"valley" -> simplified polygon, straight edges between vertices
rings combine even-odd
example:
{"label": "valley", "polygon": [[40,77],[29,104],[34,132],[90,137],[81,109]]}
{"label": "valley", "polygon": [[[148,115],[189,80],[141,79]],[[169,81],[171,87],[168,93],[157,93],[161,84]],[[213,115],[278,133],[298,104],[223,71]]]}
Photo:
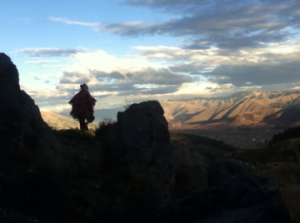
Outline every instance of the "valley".
{"label": "valley", "polygon": [[277,134],[286,130],[282,128],[262,127],[257,127],[259,126],[253,127],[246,126],[234,127],[226,126],[224,127],[217,127],[219,128],[213,127],[207,128],[201,127],[192,129],[184,128],[178,128],[171,127],[170,130],[171,133],[185,133],[198,135],[218,140],[230,145],[237,147],[241,149],[255,149],[260,148],[264,146],[272,139],[273,135]]}

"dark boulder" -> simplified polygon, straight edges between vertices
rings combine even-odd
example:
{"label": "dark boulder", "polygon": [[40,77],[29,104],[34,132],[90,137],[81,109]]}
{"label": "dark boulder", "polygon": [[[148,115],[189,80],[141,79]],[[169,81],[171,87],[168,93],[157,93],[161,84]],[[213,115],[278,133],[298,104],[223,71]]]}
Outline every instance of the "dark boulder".
{"label": "dark boulder", "polygon": [[155,200],[161,200],[170,196],[170,189],[174,181],[174,177],[172,163],[172,156],[173,148],[170,142],[170,136],[168,128],[168,123],[164,115],[164,110],[158,101],[148,101],[137,104],[132,104],[126,111],[117,113],[117,123],[114,123],[109,134],[110,142],[115,153],[118,170],[121,170],[123,174],[131,176],[132,180],[132,184],[138,184],[137,187],[140,187],[145,184],[150,188],[149,197],[151,197]]}

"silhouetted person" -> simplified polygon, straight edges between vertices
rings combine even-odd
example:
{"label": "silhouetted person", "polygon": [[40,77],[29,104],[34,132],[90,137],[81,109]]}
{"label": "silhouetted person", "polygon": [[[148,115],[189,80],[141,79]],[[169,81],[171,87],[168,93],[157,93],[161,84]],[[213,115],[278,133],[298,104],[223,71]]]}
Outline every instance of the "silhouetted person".
{"label": "silhouetted person", "polygon": [[94,112],[94,106],[96,102],[96,99],[91,96],[88,90],[88,86],[85,84],[81,85],[80,84],[81,90],[81,91],[76,94],[70,101],[69,104],[73,105],[72,106],[72,110],[70,114],[73,118],[78,120],[80,124],[80,127],[81,131],[88,130],[88,124],[94,121],[95,118],[93,114]]}

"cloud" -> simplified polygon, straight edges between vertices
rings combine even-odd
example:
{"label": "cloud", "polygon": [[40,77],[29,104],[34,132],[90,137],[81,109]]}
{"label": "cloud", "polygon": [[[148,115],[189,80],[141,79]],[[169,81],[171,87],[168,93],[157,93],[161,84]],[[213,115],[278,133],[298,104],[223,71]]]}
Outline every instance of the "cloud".
{"label": "cloud", "polygon": [[51,104],[55,104],[59,101],[68,101],[71,96],[71,94],[67,91],[48,88],[43,87],[41,88],[37,86],[34,88],[29,87],[22,85],[21,84],[21,89],[25,91],[35,100],[35,102],[41,106]]}
{"label": "cloud", "polygon": [[44,64],[55,63],[62,62],[58,60],[36,60],[34,61],[27,61],[24,63],[31,64]]}
{"label": "cloud", "polygon": [[98,22],[95,23],[85,22],[70,20],[66,18],[54,17],[48,17],[48,20],[56,22],[60,22],[68,25],[76,25],[88,27],[92,28],[93,30],[98,32],[99,31],[104,30],[102,23]]}
{"label": "cloud", "polygon": [[[283,2],[280,0],[250,0],[246,1],[234,0],[224,0],[221,2],[217,0],[205,0],[201,1],[195,0],[127,0],[120,3],[123,5],[133,6],[146,7],[170,13],[170,12],[183,14],[183,13],[199,11],[215,11],[225,6],[229,7],[238,6],[258,5],[275,4],[280,4]],[[298,0],[289,0],[284,2],[288,4],[296,3]]]}
{"label": "cloud", "polygon": [[299,39],[295,38],[293,40],[278,42],[265,47],[253,49],[252,48],[235,50],[215,48],[209,49],[184,49],[177,47],[154,46],[152,47],[139,46],[134,48],[146,58],[166,60],[169,61],[169,69],[174,73],[178,72],[187,73],[193,75],[198,75],[208,81],[220,84],[231,84],[237,87],[262,86],[265,90],[268,85],[279,87],[279,84],[290,84],[294,82],[300,81],[300,77],[298,73],[300,61],[300,50]]}
{"label": "cloud", "polygon": [[79,84],[88,83],[90,80],[87,78],[77,78],[74,80],[75,79],[66,78],[62,78],[59,83],[62,84]]}
{"label": "cloud", "polygon": [[[279,65],[275,65],[263,66],[260,65],[256,66],[229,66],[223,65],[218,67],[211,72],[206,74],[209,78],[209,80],[219,84],[227,84],[229,83],[235,86],[239,87],[251,85],[261,85],[266,86],[264,85],[284,84],[288,84],[300,81],[299,71],[300,67],[299,62],[289,62],[287,63],[283,63]],[[219,77],[224,75],[229,78],[224,79]]]}
{"label": "cloud", "polygon": [[283,1],[253,0],[244,1],[230,0],[218,1],[214,0],[210,1],[182,0],[130,0],[122,3],[131,6],[142,6],[157,9],[164,9],[165,14],[171,12],[175,9],[178,11],[179,17],[167,21],[155,22],[132,21],[116,23],[90,23],[70,20],[63,18],[50,17],[49,20],[70,24],[92,27],[94,31],[105,31],[126,37],[130,37],[162,35],[167,35],[173,37],[186,38],[186,42],[182,47],[186,49],[208,49],[214,47],[224,49],[257,48],[266,47],[267,44],[291,39],[295,35],[299,35],[290,29],[299,30],[300,6],[296,1]]}
{"label": "cloud", "polygon": [[[129,0],[124,3],[131,6],[141,6],[153,8],[163,8],[167,14],[174,9],[179,11],[180,18],[178,18],[156,23],[139,23],[135,25],[128,26],[127,23],[116,23],[103,26],[108,31],[123,36],[130,37],[160,35],[168,35],[174,37],[187,37],[188,42],[181,47],[188,49],[207,49],[211,47],[216,47],[226,49],[252,48],[263,47],[267,44],[290,39],[294,35],[290,29],[299,29],[300,5],[295,1],[248,1],[226,0],[221,2],[215,0],[211,1],[181,0],[152,0]],[[113,29],[109,29],[112,25]]]}
{"label": "cloud", "polygon": [[99,50],[100,51],[88,52],[82,52],[72,55],[70,59],[71,63],[62,69],[62,76],[58,85],[57,84],[57,89],[66,91],[72,94],[79,88],[79,84],[88,83],[89,89],[98,95],[102,94],[99,92],[105,92],[107,96],[116,94],[121,96],[133,94],[139,95],[148,94],[150,95],[157,94],[171,93],[176,91],[182,83],[188,83],[194,81],[194,78],[187,75],[184,75],[179,72],[174,72],[167,67],[158,63],[150,62],[146,59],[140,56],[131,56],[127,55],[120,57],[110,55],[103,51]]}
{"label": "cloud", "polygon": [[125,79],[125,77],[121,72],[115,71],[109,73],[104,71],[95,70],[91,70],[89,71],[91,75],[95,76],[99,81],[112,80],[120,80]]}
{"label": "cloud", "polygon": [[146,31],[149,30],[155,29],[152,34],[161,34],[164,32],[154,27],[157,27],[157,25],[153,23],[147,23],[139,21],[135,21],[133,22],[115,23],[107,24],[102,26],[102,29],[107,31],[113,33],[119,34],[123,36],[130,36],[128,37],[142,35],[142,31],[148,32]]}
{"label": "cloud", "polygon": [[15,53],[23,55],[30,57],[38,58],[45,57],[64,57],[73,55],[79,52],[86,52],[87,50],[83,48],[73,49],[54,48],[22,48],[24,49],[19,49],[15,51]]}
{"label": "cloud", "polygon": [[51,78],[57,79],[61,79],[62,78],[62,74],[58,73],[41,73],[43,74],[30,73],[29,75],[34,77],[35,79],[39,80],[43,80]]}
{"label": "cloud", "polygon": [[221,1],[213,0],[129,0],[122,3],[130,6],[147,7],[172,16],[172,19],[157,21],[126,21],[110,23],[95,22],[91,23],[52,17],[48,20],[69,25],[75,25],[88,27],[97,32],[104,31],[128,38],[134,38],[142,36],[167,36],[181,40],[177,46],[133,46],[135,55],[115,56],[100,50],[90,51],[83,49],[73,49],[43,48],[39,48],[35,51],[30,48],[22,51],[28,56],[45,57],[53,55],[67,56],[69,64],[61,68],[62,75],[56,91],[65,93],[59,100],[65,100],[75,94],[79,89],[79,84],[88,83],[90,90],[95,97],[100,98],[99,103],[119,103],[122,97],[129,97],[133,100],[160,99],[196,97],[200,95],[222,95],[240,91],[292,89],[295,83],[300,83],[298,74],[300,53],[299,34],[300,4],[296,1],[246,0],[248,1],[228,0]]}
{"label": "cloud", "polygon": [[298,61],[299,59],[300,51],[299,38],[295,38],[292,40],[269,44],[268,47],[240,49],[235,50],[215,48],[205,49],[183,49],[178,47],[156,46],[138,46],[134,47],[137,51],[141,53],[144,58],[151,59],[160,59],[169,61],[173,67],[183,66],[180,61],[186,61],[184,62],[189,65],[184,67],[188,68],[189,66],[194,69],[196,65],[199,69],[202,65],[213,67],[217,65],[247,65],[260,64],[263,66],[270,64],[279,64],[290,61]]}
{"label": "cloud", "polygon": [[48,17],[48,20],[57,22],[61,22],[65,24],[74,25],[78,25],[92,27],[98,26],[101,23],[92,23],[82,22],[69,20],[65,18],[55,17]]}
{"label": "cloud", "polygon": [[50,112],[59,113],[64,111],[68,111],[68,113],[69,113],[71,109],[71,105],[67,104],[68,103],[64,103],[62,104],[50,104],[46,106],[44,106],[39,110],[43,111],[47,111]]}
{"label": "cloud", "polygon": [[213,67],[209,67],[209,66],[203,63],[199,62],[182,62],[180,63],[175,63],[169,66],[170,70],[171,70],[176,73],[187,73],[191,75],[198,75],[204,73],[202,72],[208,69],[213,69]]}

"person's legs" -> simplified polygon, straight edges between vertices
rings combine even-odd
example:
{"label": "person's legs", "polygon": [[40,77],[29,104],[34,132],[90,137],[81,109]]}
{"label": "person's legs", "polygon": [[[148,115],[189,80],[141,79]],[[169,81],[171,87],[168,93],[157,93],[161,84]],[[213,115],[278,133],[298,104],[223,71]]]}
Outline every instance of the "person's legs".
{"label": "person's legs", "polygon": [[77,118],[79,119],[80,129],[82,131],[86,130],[85,118],[79,117],[81,118]]}
{"label": "person's legs", "polygon": [[86,123],[86,130],[88,130],[88,124],[93,122],[95,118],[93,115],[90,117],[86,118],[87,122]]}
{"label": "person's legs", "polygon": [[[84,126],[85,130],[88,130],[88,123],[90,122],[85,122],[85,128]],[[84,120],[85,120],[85,119],[84,118]]]}

